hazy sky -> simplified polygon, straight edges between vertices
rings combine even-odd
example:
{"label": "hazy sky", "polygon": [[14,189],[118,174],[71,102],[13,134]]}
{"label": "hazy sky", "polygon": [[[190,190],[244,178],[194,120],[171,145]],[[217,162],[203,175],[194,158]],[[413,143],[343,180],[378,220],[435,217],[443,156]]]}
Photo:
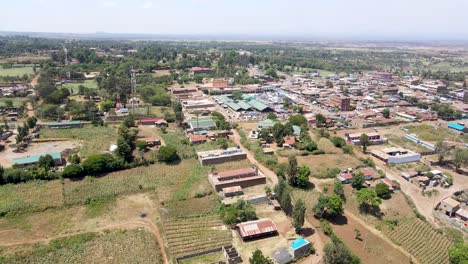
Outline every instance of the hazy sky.
{"label": "hazy sky", "polygon": [[68,32],[89,33],[100,31],[120,33],[187,34],[194,35],[201,34],[284,35],[308,37],[322,37],[345,38],[351,37],[372,38],[403,38],[448,39],[452,38],[468,39],[468,0],[292,0],[73,0],[0,0],[1,20],[0,31]]}

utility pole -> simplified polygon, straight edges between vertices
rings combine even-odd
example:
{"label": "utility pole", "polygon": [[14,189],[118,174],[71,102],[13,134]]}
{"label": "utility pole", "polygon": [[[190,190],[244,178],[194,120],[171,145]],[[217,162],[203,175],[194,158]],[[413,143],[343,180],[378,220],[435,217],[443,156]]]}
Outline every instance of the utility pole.
{"label": "utility pole", "polygon": [[131,80],[131,103],[132,111],[133,113],[135,108],[136,94],[136,81],[135,72],[132,65],[130,70]]}
{"label": "utility pole", "polygon": [[[65,66],[68,66],[69,64],[68,55],[68,51],[66,47],[65,48],[65,44],[61,44],[63,45],[64,54],[65,56],[64,55],[65,62]],[[71,78],[71,73],[69,69],[67,71],[67,77],[69,81]]]}

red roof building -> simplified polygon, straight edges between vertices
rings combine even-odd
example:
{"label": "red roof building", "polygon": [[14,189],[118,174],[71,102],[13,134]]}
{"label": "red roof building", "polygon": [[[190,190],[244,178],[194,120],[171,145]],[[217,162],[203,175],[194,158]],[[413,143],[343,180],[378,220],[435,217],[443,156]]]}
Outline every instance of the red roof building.
{"label": "red roof building", "polygon": [[235,228],[241,239],[245,241],[257,238],[272,236],[277,235],[278,233],[276,225],[271,219],[267,218],[237,224]]}
{"label": "red roof building", "polygon": [[190,142],[190,143],[195,144],[201,144],[207,141],[207,137],[206,135],[190,134],[189,134],[188,138]]}

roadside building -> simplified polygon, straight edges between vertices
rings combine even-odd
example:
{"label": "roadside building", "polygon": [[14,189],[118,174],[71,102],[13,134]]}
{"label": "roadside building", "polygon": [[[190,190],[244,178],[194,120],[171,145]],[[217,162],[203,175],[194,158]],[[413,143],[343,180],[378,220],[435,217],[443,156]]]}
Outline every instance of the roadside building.
{"label": "roadside building", "polygon": [[242,149],[234,148],[229,148],[225,150],[220,149],[208,151],[198,152],[197,155],[199,160],[202,165],[205,165],[218,164],[231,161],[236,161],[246,159],[246,154]]}
{"label": "roadside building", "polygon": [[213,173],[208,176],[209,180],[216,192],[220,192],[225,188],[238,186],[242,188],[246,188],[251,187],[257,185],[266,184],[266,177],[259,172],[257,168],[244,168],[242,169],[232,170],[228,171],[218,172]]}
{"label": "roadside building", "polygon": [[372,145],[381,144],[385,143],[386,139],[382,137],[381,136],[380,134],[371,132],[372,133],[359,133],[345,134],[345,139],[355,145],[359,145],[361,144],[361,140],[360,139],[362,134],[368,135],[369,141]]}
{"label": "roadside building", "polygon": [[401,163],[418,162],[422,156],[418,153],[416,153],[412,151],[401,148],[395,147],[389,147],[391,148],[386,148],[382,149],[374,150],[371,151],[372,156],[373,156],[383,161],[388,164],[396,164]]}
{"label": "roadside building", "polygon": [[158,127],[167,127],[168,125],[168,124],[166,120],[162,118],[152,118],[148,119],[143,119],[139,121],[139,124],[144,125],[154,125]]}
{"label": "roadside building", "polygon": [[237,224],[235,228],[238,234],[243,241],[248,241],[254,239],[267,237],[274,236],[278,235],[276,224],[272,220],[268,218],[261,219]]}
{"label": "roadside building", "polygon": [[440,203],[438,208],[448,216],[452,218],[455,214],[460,208],[460,202],[450,197],[445,197]]}
{"label": "roadside building", "polygon": [[31,166],[39,164],[38,163],[40,158],[44,156],[49,155],[53,158],[55,166],[59,166],[63,165],[63,161],[62,158],[61,153],[55,152],[51,153],[45,153],[45,154],[29,156],[20,158],[16,158],[12,160],[12,164],[15,166],[21,167],[22,168]]}

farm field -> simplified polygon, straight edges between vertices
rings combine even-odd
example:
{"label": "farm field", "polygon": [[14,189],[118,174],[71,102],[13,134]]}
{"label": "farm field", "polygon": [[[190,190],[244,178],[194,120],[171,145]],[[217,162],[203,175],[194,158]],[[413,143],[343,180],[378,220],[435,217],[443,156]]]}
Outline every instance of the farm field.
{"label": "farm field", "polygon": [[74,236],[61,238],[52,240],[47,245],[39,244],[34,245],[26,249],[22,249],[10,254],[1,251],[0,262],[9,263],[39,263],[43,264],[52,263],[161,263],[162,259],[156,239],[149,232],[142,230],[119,230],[100,233],[86,233]]}
{"label": "farm field", "polygon": [[181,219],[172,219],[164,222],[164,232],[168,242],[168,246],[172,257],[179,257],[201,252],[223,246],[231,244],[232,238],[231,233],[224,225],[221,220],[216,214],[212,216],[196,217]]}
{"label": "farm field", "polygon": [[0,58],[0,63],[15,63],[30,62],[37,63],[44,60],[50,59],[50,57],[48,56],[17,56],[19,57]]}
{"label": "farm field", "polygon": [[68,138],[77,140],[81,140],[83,144],[80,150],[80,154],[82,158],[87,157],[92,154],[102,153],[104,151],[108,151],[111,144],[116,142],[117,132],[115,128],[111,126],[100,126],[96,127],[91,125],[86,125],[82,128],[62,129],[49,129],[47,128],[41,129],[41,138]]}
{"label": "farm field", "polygon": [[34,67],[13,67],[8,69],[4,69],[1,65],[0,67],[0,77],[9,76],[16,76],[31,75],[34,73],[33,68]]}
{"label": "farm field", "polygon": [[84,82],[80,83],[68,83],[62,86],[68,89],[71,93],[71,94],[75,95],[79,93],[79,86],[82,85],[90,89],[97,89],[98,87],[96,80],[85,80]]}
{"label": "farm field", "polygon": [[192,264],[211,263],[217,263],[220,261],[224,260],[224,257],[222,252],[218,252],[216,253],[206,254],[199,256],[179,261],[179,263],[184,264]]}
{"label": "farm field", "polygon": [[80,181],[76,181],[66,180],[64,184],[64,196],[65,204],[77,204],[86,202],[87,200],[102,197],[152,190],[156,190],[160,201],[182,200],[193,197],[198,193],[212,189],[207,178],[208,171],[206,167],[202,167],[197,160],[192,159],[182,161],[177,165],[156,164],[145,167],[140,167],[112,173],[98,178],[88,177]]}
{"label": "farm field", "polygon": [[408,251],[422,263],[435,264],[449,263],[448,254],[448,249],[452,246],[452,242],[443,234],[435,230],[427,223],[417,218],[409,218],[399,222],[394,228],[387,227],[383,230],[396,244],[400,245]]}

